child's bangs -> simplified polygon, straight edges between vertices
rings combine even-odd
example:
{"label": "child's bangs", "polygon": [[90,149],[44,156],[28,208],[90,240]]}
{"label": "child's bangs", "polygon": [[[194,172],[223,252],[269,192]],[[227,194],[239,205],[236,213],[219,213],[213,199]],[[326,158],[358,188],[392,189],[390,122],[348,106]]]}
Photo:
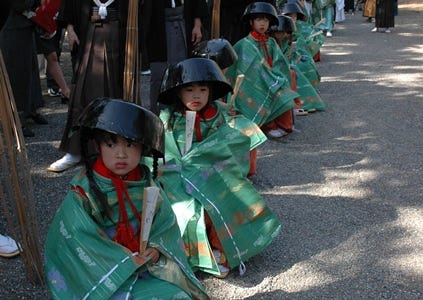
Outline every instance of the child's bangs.
{"label": "child's bangs", "polygon": [[265,19],[269,21],[270,21],[269,15],[261,13],[258,13],[253,15],[253,19]]}

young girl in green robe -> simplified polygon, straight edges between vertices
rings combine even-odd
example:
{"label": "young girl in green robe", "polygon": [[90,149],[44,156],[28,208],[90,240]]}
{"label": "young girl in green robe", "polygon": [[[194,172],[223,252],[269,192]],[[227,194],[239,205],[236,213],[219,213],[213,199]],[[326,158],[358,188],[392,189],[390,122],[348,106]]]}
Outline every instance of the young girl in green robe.
{"label": "young girl in green robe", "polygon": [[255,2],[247,6],[242,19],[250,26],[251,30],[249,34],[235,44],[234,48],[238,55],[237,62],[230,66],[225,74],[229,81],[234,85],[239,74],[244,74],[245,78],[235,99],[235,108],[246,117],[259,125],[269,138],[278,139],[293,131],[293,121],[292,110],[294,106],[294,99],[299,95],[290,89],[290,83],[288,78],[281,67],[284,63],[285,57],[273,38],[269,38],[268,33],[270,26],[278,24],[277,14],[276,10],[271,4],[263,2]]}
{"label": "young girl in green robe", "polygon": [[290,70],[294,72],[295,76],[294,75],[296,86],[292,89],[298,92],[299,98],[295,99],[296,104],[300,103],[299,107],[295,107],[294,111],[296,115],[301,115],[302,112],[308,113],[308,111],[312,112],[318,110],[324,110],[325,106],[318,93],[307,76],[313,76],[313,74],[318,74],[315,68],[313,68],[314,63],[312,59],[307,59],[298,52],[297,46],[292,40],[293,35],[296,30],[295,22],[290,16],[280,15],[278,16],[279,26],[272,26],[270,34],[277,42],[286,56],[289,63]]}
{"label": "young girl in green robe", "polygon": [[216,100],[223,97],[232,90],[219,67],[213,60],[202,58],[191,58],[169,67],[164,77],[158,101],[170,107],[161,112],[160,116],[165,126],[165,156],[166,164],[160,167],[157,180],[171,202],[176,215],[190,264],[194,271],[200,270],[214,275],[220,278],[225,277],[232,268],[238,267],[242,275],[246,270],[245,261],[257,254],[267,247],[278,233],[281,225],[275,216],[247,178],[251,144],[251,138],[236,124],[239,120],[229,117],[227,104]]}
{"label": "young girl in green robe", "polygon": [[146,230],[147,244],[144,251],[144,243],[140,243],[140,231],[149,224],[143,219],[145,196],[144,190],[154,185],[153,179],[158,171],[153,167],[153,175],[146,166],[140,163],[142,156],[153,156],[155,166],[159,157],[163,157],[163,125],[159,118],[151,112],[135,104],[116,99],[103,98],[92,101],[84,111],[79,122],[79,131],[81,138],[81,153],[86,165],[72,180],[66,197],[56,214],[48,232],[45,253],[45,271],[47,282],[53,298],[62,300],[69,299],[208,299],[200,283],[196,278],[187,262],[175,217],[168,200],[159,195],[156,203],[148,219],[152,220],[150,231]]}

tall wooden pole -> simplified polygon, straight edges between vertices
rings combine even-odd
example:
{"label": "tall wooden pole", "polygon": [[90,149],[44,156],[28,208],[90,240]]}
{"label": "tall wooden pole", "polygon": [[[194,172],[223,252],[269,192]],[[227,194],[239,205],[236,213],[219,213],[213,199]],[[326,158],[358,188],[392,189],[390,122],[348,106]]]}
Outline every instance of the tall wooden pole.
{"label": "tall wooden pole", "polygon": [[221,1],[219,0],[214,0],[212,12],[212,23],[211,34],[211,38],[214,39],[220,38],[220,5]]}
{"label": "tall wooden pole", "polygon": [[139,88],[138,84],[139,68],[139,56],[138,33],[138,16],[139,0],[129,0],[126,33],[125,56],[124,74],[123,91],[123,98],[128,101],[134,102],[140,104],[141,101]]}
{"label": "tall wooden pole", "polygon": [[21,256],[24,262],[29,280],[34,283],[44,283],[44,278],[38,238],[39,237],[32,183],[26,149],[16,105],[1,51],[0,52],[0,201],[9,226],[12,237],[20,244]]}

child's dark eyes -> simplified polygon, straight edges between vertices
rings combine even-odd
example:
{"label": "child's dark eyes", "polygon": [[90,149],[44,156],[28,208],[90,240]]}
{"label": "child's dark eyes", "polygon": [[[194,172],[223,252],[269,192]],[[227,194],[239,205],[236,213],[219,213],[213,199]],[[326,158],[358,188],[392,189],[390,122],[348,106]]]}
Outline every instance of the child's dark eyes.
{"label": "child's dark eyes", "polygon": [[[135,147],[136,145],[136,144],[132,142],[128,142],[126,145],[126,147],[131,148],[131,147]],[[115,143],[106,143],[106,146],[110,148],[112,148],[117,144]]]}

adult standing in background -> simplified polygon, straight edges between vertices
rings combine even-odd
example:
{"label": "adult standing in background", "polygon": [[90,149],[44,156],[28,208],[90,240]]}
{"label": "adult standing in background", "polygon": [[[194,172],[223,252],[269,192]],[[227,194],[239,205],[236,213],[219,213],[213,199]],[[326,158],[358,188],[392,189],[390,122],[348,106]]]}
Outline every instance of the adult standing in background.
{"label": "adult standing in background", "polygon": [[48,73],[47,81],[51,86],[52,82],[59,87],[58,94],[62,96],[62,103],[64,99],[68,99],[70,95],[70,89],[67,84],[62,70],[59,62],[58,53],[60,53],[60,48],[61,30],[58,30],[54,37],[47,39],[43,37],[40,33],[36,33],[36,39],[37,53],[44,55],[47,62],[47,75]]}
{"label": "adult standing in background", "polygon": [[376,0],[376,5],[375,24],[375,28],[372,29],[372,32],[382,32],[389,33],[392,31],[389,29],[394,27],[394,0]]}
{"label": "adult standing in background", "polygon": [[366,0],[363,11],[363,16],[368,18],[368,22],[372,22],[376,12],[376,0]]}
{"label": "adult standing in background", "polygon": [[35,37],[35,24],[22,13],[33,10],[36,8],[34,0],[21,0],[7,1],[3,0],[1,8],[9,6],[9,13],[0,33],[0,45],[14,98],[19,114],[22,127],[22,132],[25,137],[31,137],[35,135],[26,125],[26,118],[32,118],[35,123],[40,124],[48,124],[47,120],[37,112],[38,108],[42,107],[43,103],[36,50]]}
{"label": "adult standing in background", "polygon": [[160,90],[161,82],[165,69],[170,65],[183,60],[190,56],[194,45],[198,43],[202,40],[204,33],[203,23],[209,16],[207,4],[206,0],[145,0],[143,4],[143,16],[148,16],[142,20],[142,28],[149,29],[147,32],[143,31],[146,43],[149,58],[151,74],[150,81],[150,103],[144,106],[157,114],[159,111],[157,100]]}
{"label": "adult standing in background", "polygon": [[61,172],[77,164],[81,160],[80,151],[79,135],[75,134],[69,137],[71,130],[77,122],[82,111],[93,99],[101,97],[123,98],[123,77],[125,57],[126,29],[128,10],[128,1],[98,0],[83,1],[77,0],[62,0],[61,7],[58,19],[66,25],[68,43],[71,51],[73,70],[72,89],[70,98],[66,125],[59,149],[66,153],[63,157],[50,165],[47,170],[54,172]]}
{"label": "adult standing in background", "polygon": [[352,14],[354,14],[355,10],[355,6],[354,4],[355,0],[346,0],[344,1],[345,3],[345,8],[344,6],[345,13],[349,13],[351,11]]}
{"label": "adult standing in background", "polygon": [[335,23],[344,22],[345,20],[345,4],[344,0],[336,0],[335,5],[336,10],[335,13]]}
{"label": "adult standing in background", "polygon": [[330,0],[326,1],[318,0],[313,0],[312,7],[312,23],[315,24],[321,22],[321,19],[325,21],[316,27],[320,29],[324,32],[327,37],[332,37],[332,31],[334,27],[335,19],[335,10],[334,5],[335,7],[336,0]]}

